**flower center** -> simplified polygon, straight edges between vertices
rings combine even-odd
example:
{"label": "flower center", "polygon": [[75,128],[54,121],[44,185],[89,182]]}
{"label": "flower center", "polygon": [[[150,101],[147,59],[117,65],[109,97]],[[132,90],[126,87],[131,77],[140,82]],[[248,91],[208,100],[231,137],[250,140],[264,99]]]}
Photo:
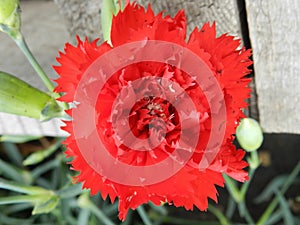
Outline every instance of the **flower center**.
{"label": "flower center", "polygon": [[[144,139],[149,137],[151,132],[155,131],[159,133],[166,131],[167,133],[173,130],[178,124],[178,117],[177,113],[175,109],[167,100],[157,97],[148,96],[150,97],[145,97],[137,102],[132,108],[130,114],[129,119],[129,123],[131,130],[136,137]],[[151,121],[155,119],[155,121]]]}

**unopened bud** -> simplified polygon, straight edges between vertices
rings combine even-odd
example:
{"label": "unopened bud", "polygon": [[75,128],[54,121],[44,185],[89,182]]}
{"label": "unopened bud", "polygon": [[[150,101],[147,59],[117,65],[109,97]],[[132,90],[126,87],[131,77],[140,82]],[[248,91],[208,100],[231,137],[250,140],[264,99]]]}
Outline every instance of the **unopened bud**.
{"label": "unopened bud", "polygon": [[263,141],[263,135],[262,130],[259,124],[256,120],[249,118],[245,118],[243,119],[242,119],[236,131],[236,136],[238,141],[242,148],[249,152],[257,150],[261,145]]}
{"label": "unopened bud", "polygon": [[2,31],[11,35],[13,35],[19,32],[20,28],[20,15],[19,4],[19,0],[0,0],[0,31]]}

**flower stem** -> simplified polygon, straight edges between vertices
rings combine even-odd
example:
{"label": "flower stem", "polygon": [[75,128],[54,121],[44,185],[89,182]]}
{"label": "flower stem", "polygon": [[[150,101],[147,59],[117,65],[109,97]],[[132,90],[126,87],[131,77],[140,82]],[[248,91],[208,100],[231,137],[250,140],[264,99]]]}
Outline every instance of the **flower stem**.
{"label": "flower stem", "polygon": [[244,200],[246,195],[246,193],[250,184],[250,183],[252,180],[253,176],[255,172],[255,169],[251,167],[249,169],[248,175],[249,173],[248,177],[249,175],[249,181],[244,183],[241,188],[240,190],[241,200]]}
{"label": "flower stem", "polygon": [[255,223],[247,208],[245,201],[244,200],[242,201],[239,203],[238,202],[238,207],[240,215],[247,221],[248,225],[255,225]]}
{"label": "flower stem", "polygon": [[[265,223],[269,218],[275,209],[278,203],[279,203],[279,199],[277,195],[272,201],[263,214],[260,218],[257,223],[257,225],[264,225]],[[295,179],[300,171],[300,161],[299,161],[296,166],[293,170],[292,172],[286,180],[280,191],[280,192],[283,196],[284,194],[288,189]]]}
{"label": "flower stem", "polygon": [[15,196],[1,197],[0,200],[0,205],[14,204],[19,203],[33,203],[39,201],[41,199],[41,195],[17,195],[19,196]]}
{"label": "flower stem", "polygon": [[242,217],[251,225],[255,224],[255,223],[247,208],[245,201],[246,194],[251,181],[256,170],[260,164],[260,162],[257,151],[253,151],[252,153],[251,151],[251,156],[248,160],[250,166],[249,167],[249,181],[244,183],[241,188],[242,189],[238,189],[236,185],[232,179],[226,175],[224,175],[224,178],[226,182],[227,187],[232,197],[238,205],[239,212],[241,216]]}
{"label": "flower stem", "polygon": [[240,192],[235,183],[230,177],[225,174],[223,176],[225,180],[225,183],[231,195],[235,201],[235,202],[239,203],[241,201],[241,197]]}
{"label": "flower stem", "polygon": [[236,208],[236,203],[233,198],[232,196],[229,196],[228,204],[227,205],[225,215],[227,218],[231,219],[233,215]]}
{"label": "flower stem", "polygon": [[17,45],[22,51],[32,66],[40,77],[47,88],[51,93],[53,92],[54,88],[54,86],[51,81],[46,74],[37,61],[30,50],[21,32],[19,32],[16,36],[12,37],[15,42]]}

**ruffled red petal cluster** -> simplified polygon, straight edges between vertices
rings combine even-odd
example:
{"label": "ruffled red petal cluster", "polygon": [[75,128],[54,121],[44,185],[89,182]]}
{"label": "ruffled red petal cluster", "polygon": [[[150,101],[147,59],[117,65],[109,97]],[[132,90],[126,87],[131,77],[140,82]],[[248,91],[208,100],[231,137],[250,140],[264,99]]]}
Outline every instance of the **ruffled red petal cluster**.
{"label": "ruffled red petal cluster", "polygon": [[[167,202],[176,206],[183,206],[187,209],[193,209],[194,205],[201,210],[207,210],[209,197],[217,202],[217,191],[215,186],[224,186],[224,181],[222,175],[224,173],[241,182],[248,180],[247,173],[243,170],[248,164],[243,161],[244,151],[236,149],[232,142],[234,133],[239,121],[244,115],[241,109],[247,106],[245,99],[249,97],[250,90],[248,86],[250,79],[244,78],[249,72],[248,68],[252,62],[248,59],[252,52],[243,48],[239,50],[240,41],[226,34],[216,38],[216,31],[215,22],[211,27],[208,22],[200,29],[194,29],[186,43],[186,19],[183,11],[179,11],[177,15],[173,18],[169,16],[163,17],[161,13],[155,16],[150,6],[146,9],[136,4],[128,4],[125,9],[113,18],[111,34],[112,47],[106,43],[97,46],[98,39],[92,42],[78,40],[78,46],[66,44],[65,53],[61,53],[57,61],[62,65],[54,67],[60,78],[56,81],[58,85],[55,90],[66,94],[59,100],[69,102],[76,101],[75,96],[80,80],[85,72],[97,58],[117,47],[134,41],[149,40],[157,40],[171,42],[189,49],[202,59],[210,69],[221,87],[226,105],[226,111],[227,117],[225,134],[221,148],[214,160],[203,172],[196,168],[199,163],[210,133],[211,125],[211,118],[209,104],[201,90],[188,75],[182,71],[167,64],[148,62],[133,64],[114,74],[102,89],[96,106],[98,126],[98,134],[111,155],[117,159],[128,164],[141,166],[153,164],[162,160],[173,150],[172,145],[180,136],[180,125],[178,116],[175,109],[165,99],[155,98],[148,98],[138,101],[132,109],[123,108],[130,111],[129,120],[133,134],[141,139],[149,137],[149,121],[158,115],[168,126],[164,128],[167,132],[165,140],[152,151],[146,152],[139,152],[133,151],[124,146],[116,144],[112,134],[112,125],[109,119],[111,114],[111,106],[118,93],[131,81],[148,76],[159,77],[165,77],[179,84],[192,98],[199,114],[201,134],[195,151],[187,164],[173,176],[162,182],[150,185],[140,186],[131,186],[117,183],[103,177],[86,162],[79,149],[73,129],[75,121],[66,121],[66,126],[62,128],[70,134],[65,143],[67,147],[66,156],[73,157],[72,169],[80,172],[76,178],[76,182],[82,182],[85,188],[90,188],[92,195],[100,191],[103,198],[109,196],[112,201],[119,197],[119,218],[125,220],[128,209],[135,209],[140,205],[149,201],[159,205],[163,202]],[[143,91],[156,91],[151,89],[151,83],[140,85],[144,87]],[[77,108],[66,111],[71,115]]]}

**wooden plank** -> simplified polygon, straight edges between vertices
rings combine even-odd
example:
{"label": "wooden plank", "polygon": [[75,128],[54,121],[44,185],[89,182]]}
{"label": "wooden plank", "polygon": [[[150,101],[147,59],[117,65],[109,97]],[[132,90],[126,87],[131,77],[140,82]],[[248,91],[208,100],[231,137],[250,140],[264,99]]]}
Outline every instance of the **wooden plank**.
{"label": "wooden plank", "polygon": [[236,0],[177,0],[138,0],[142,5],[146,6],[150,3],[154,3],[150,5],[152,5],[155,12],[165,11],[165,14],[169,14],[173,16],[180,10],[184,9],[187,17],[188,29],[188,34],[196,27],[200,27],[206,22],[211,22],[216,21],[217,25],[217,34],[219,35],[224,33],[228,33],[235,36],[241,37],[241,31],[238,10]]}
{"label": "wooden plank", "polygon": [[44,122],[39,122],[38,120],[30,118],[18,116],[2,113],[0,113],[0,135],[14,135],[21,136],[25,135],[36,136],[67,136],[68,134],[64,131],[59,128],[64,124],[58,119],[54,119],[50,121]]}
{"label": "wooden plank", "polygon": [[290,133],[300,133],[300,73],[300,65],[299,61],[300,57],[300,0],[274,0],[270,1],[264,0],[246,0],[246,4],[248,19],[250,36],[253,52],[257,94],[258,94],[258,104],[260,116],[260,122],[265,132]]}
{"label": "wooden plank", "polygon": [[101,29],[101,23],[100,16],[102,0],[90,0],[86,1],[80,0],[53,0],[59,7],[61,14],[65,19],[66,27],[69,32],[71,36],[75,37],[77,35],[83,38],[88,37],[93,39],[98,38],[102,38]]}
{"label": "wooden plank", "polygon": [[[201,27],[204,22],[211,21],[209,22],[217,21],[217,26],[218,34],[229,33],[233,35],[241,37],[240,25],[236,0],[203,0],[199,1],[191,0],[138,0],[136,1],[146,7],[150,3],[155,12],[165,11],[165,14],[169,14],[173,16],[181,9],[184,9],[186,13],[188,21],[189,33],[196,26]],[[71,35],[87,36],[91,38],[96,38],[101,37],[100,31],[101,25],[100,16],[102,0],[92,0],[85,2],[81,0],[75,0],[71,1],[67,0],[54,0],[58,5],[62,14],[65,18]]]}

